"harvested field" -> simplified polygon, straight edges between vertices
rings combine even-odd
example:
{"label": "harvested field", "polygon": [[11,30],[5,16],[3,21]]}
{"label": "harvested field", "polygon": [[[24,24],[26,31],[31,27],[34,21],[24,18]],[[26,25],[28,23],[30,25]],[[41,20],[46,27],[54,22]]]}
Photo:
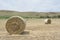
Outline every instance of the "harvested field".
{"label": "harvested field", "polygon": [[17,35],[18,34],[14,35],[9,35],[6,30],[5,28],[5,24],[7,19],[0,19],[0,40],[60,40],[60,19],[52,19],[52,20],[51,24],[45,24],[44,21],[46,19],[26,19],[26,28],[24,32],[24,33]]}

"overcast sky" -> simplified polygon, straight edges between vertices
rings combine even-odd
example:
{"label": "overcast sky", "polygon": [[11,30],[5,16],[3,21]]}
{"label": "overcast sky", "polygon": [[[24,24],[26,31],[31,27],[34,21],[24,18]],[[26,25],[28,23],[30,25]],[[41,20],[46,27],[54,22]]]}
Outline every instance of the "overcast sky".
{"label": "overcast sky", "polygon": [[0,10],[13,10],[17,11],[15,10],[20,11],[30,11],[43,12],[60,12],[60,0],[0,0]]}

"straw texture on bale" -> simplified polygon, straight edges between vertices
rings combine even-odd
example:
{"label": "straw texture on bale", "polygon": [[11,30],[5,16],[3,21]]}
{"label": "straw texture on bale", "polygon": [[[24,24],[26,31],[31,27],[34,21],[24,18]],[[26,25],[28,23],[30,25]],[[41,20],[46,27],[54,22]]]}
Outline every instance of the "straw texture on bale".
{"label": "straw texture on bale", "polygon": [[6,23],[6,29],[9,34],[19,34],[23,32],[25,28],[26,25],[24,19],[18,16],[13,16],[9,18]]}
{"label": "straw texture on bale", "polygon": [[51,19],[45,19],[45,24],[51,24]]}

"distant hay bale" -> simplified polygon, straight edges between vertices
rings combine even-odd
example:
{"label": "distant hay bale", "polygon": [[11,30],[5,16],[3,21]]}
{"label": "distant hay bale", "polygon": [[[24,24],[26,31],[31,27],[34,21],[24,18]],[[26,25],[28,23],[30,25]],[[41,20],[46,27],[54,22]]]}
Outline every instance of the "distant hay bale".
{"label": "distant hay bale", "polygon": [[45,24],[51,24],[51,19],[45,19]]}
{"label": "distant hay bale", "polygon": [[19,34],[23,32],[25,28],[26,25],[24,19],[18,16],[13,16],[9,18],[6,23],[6,29],[9,34]]}

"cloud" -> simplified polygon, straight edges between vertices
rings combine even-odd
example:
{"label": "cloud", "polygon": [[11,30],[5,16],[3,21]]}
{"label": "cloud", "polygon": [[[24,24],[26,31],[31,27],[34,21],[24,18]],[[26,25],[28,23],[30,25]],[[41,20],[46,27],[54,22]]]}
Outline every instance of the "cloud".
{"label": "cloud", "polygon": [[60,11],[60,0],[0,0],[0,9],[15,10],[22,11],[44,11],[42,12],[49,11]]}

